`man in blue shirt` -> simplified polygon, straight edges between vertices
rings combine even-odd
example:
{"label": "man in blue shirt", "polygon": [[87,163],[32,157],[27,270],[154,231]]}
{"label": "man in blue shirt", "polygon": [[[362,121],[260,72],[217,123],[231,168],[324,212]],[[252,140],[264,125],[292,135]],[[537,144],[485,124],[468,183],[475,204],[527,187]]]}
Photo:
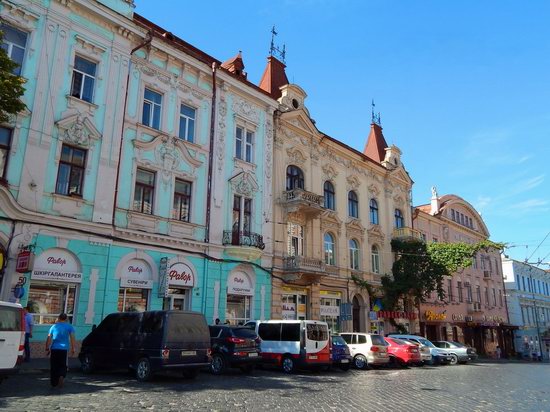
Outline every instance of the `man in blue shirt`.
{"label": "man in blue shirt", "polygon": [[33,321],[33,317],[29,312],[31,308],[30,305],[27,305],[24,310],[25,316],[25,339],[24,344],[25,362],[30,362],[30,338],[32,338]]}
{"label": "man in blue shirt", "polygon": [[74,335],[75,331],[72,325],[67,322],[67,315],[63,313],[59,315],[55,324],[50,329],[46,342],[46,352],[50,355],[50,379],[52,387],[57,387],[61,388],[65,379],[68,367],[68,355],[69,351],[74,357],[75,349],[75,340]]}

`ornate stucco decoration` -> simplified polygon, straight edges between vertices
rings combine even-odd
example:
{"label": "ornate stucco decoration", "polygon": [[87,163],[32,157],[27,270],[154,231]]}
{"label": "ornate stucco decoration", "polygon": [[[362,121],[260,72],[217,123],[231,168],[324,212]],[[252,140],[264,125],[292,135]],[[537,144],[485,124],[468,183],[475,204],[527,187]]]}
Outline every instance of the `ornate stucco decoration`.
{"label": "ornate stucco decoration", "polygon": [[247,171],[243,171],[231,178],[229,180],[234,192],[249,198],[254,196],[257,191],[259,190],[259,186],[253,174]]}
{"label": "ornate stucco decoration", "polygon": [[259,111],[257,107],[251,104],[247,101],[236,96],[234,96],[233,99],[232,110],[233,108],[234,113],[246,119],[251,121],[257,125],[259,121]]}
{"label": "ornate stucco decoration", "polygon": [[449,242],[449,226],[447,225],[443,225],[442,229],[443,233],[443,240],[447,242],[448,240]]}
{"label": "ornate stucco decoration", "polygon": [[290,222],[303,226],[307,225],[307,218],[305,214],[301,212],[291,212],[287,214],[287,221]]}
{"label": "ornate stucco decoration", "polygon": [[354,175],[351,175],[346,178],[348,185],[348,190],[356,190],[359,186],[361,182],[360,181],[358,177]]}
{"label": "ornate stucco decoration", "polygon": [[402,196],[399,195],[395,195],[393,198],[394,204],[398,206],[403,207],[405,203],[405,202]]}
{"label": "ornate stucco decoration", "polygon": [[288,158],[290,163],[295,165],[302,166],[304,165],[307,159],[304,155],[299,149],[290,147],[286,150]]}
{"label": "ornate stucco decoration", "polygon": [[321,228],[323,232],[327,231],[331,231],[336,232],[339,237],[341,234],[341,229],[343,222],[338,216],[337,212],[330,210],[326,210],[321,216]]}
{"label": "ornate stucco decoration", "polygon": [[86,116],[78,113],[59,120],[56,124],[60,132],[59,136],[64,142],[87,148],[90,147],[94,140],[98,140],[101,138],[101,134],[95,127],[92,121]]}
{"label": "ornate stucco decoration", "polygon": [[273,125],[272,120],[268,117],[265,123],[265,174],[268,184],[271,180],[272,175],[273,149]]}
{"label": "ornate stucco decoration", "polygon": [[225,139],[227,131],[226,130],[226,126],[227,104],[225,96],[225,90],[226,86],[222,85],[220,89],[220,99],[218,105],[218,131],[217,138],[216,151],[218,171],[222,172],[223,168],[225,153]]}
{"label": "ornate stucco decoration", "polygon": [[335,168],[328,164],[326,164],[322,166],[322,170],[324,174],[324,180],[334,180],[338,174],[338,172]]}
{"label": "ornate stucco decoration", "polygon": [[354,237],[359,237],[362,242],[364,240],[365,228],[361,223],[359,219],[351,218],[346,222],[346,234],[349,238]]}
{"label": "ornate stucco decoration", "polygon": [[369,194],[373,197],[378,197],[379,193],[380,195],[380,190],[376,185],[372,184],[368,186],[368,188]]}
{"label": "ornate stucco decoration", "polygon": [[16,4],[9,0],[3,0],[3,10],[5,13],[2,17],[7,21],[18,26],[28,29],[33,29],[40,16],[32,11],[27,9],[24,5]]}
{"label": "ornate stucco decoration", "polygon": [[381,229],[379,225],[371,225],[371,227],[367,230],[368,238],[381,243],[384,241],[385,236],[381,230]]}
{"label": "ornate stucco decoration", "polygon": [[79,34],[75,34],[75,36],[74,37],[79,48],[84,51],[95,55],[99,55],[103,53],[107,50],[106,48],[97,44],[93,43]]}

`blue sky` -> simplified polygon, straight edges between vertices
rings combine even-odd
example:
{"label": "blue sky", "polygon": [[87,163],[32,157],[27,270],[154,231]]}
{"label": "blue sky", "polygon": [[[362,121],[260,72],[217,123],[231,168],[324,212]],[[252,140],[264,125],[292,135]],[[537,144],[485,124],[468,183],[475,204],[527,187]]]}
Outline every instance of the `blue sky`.
{"label": "blue sky", "polygon": [[249,79],[257,84],[262,75],[269,49],[271,25],[277,26],[279,44],[286,43],[287,74],[290,81],[299,84],[308,94],[306,105],[320,130],[359,150],[363,149],[369,129],[372,98],[380,112],[386,140],[400,147],[403,152],[402,160],[414,181],[413,200],[415,205],[429,202],[431,185],[435,185],[440,195],[452,193],[463,197],[481,212],[494,240],[505,242],[512,246],[505,252],[515,259],[550,262],[550,236],[535,250],[550,230],[550,2],[532,0],[528,2],[497,0],[474,1],[306,0],[259,0],[194,2],[177,0],[135,0],[137,12],[222,61],[242,50]]}

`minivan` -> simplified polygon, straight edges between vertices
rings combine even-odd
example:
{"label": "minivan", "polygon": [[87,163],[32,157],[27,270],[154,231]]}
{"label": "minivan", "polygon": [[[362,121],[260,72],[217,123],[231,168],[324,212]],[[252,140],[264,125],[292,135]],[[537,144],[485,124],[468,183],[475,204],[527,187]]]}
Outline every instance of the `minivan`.
{"label": "minivan", "polygon": [[182,369],[184,377],[193,378],[197,376],[201,368],[210,366],[210,336],[208,326],[204,315],[200,313],[175,310],[163,311],[131,312],[114,313],[109,315],[83,340],[79,356],[82,372],[91,373],[97,368],[106,367],[117,368],[128,368],[135,372],[138,381],[148,381],[156,371],[163,370]]}
{"label": "minivan", "polygon": [[352,332],[354,333],[341,333],[340,335],[349,346],[354,366],[358,369],[367,369],[371,366],[376,366],[388,364],[389,360],[387,349],[388,344],[387,344],[382,336],[376,334],[360,333]]}
{"label": "minivan", "polygon": [[24,312],[22,306],[18,304],[0,301],[0,382],[9,375],[17,373],[19,365],[22,363],[23,357],[25,334],[25,327]]}

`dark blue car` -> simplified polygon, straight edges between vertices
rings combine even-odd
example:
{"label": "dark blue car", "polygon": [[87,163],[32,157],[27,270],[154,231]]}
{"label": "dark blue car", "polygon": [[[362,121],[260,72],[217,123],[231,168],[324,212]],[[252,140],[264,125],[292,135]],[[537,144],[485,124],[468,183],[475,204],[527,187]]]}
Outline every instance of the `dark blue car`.
{"label": "dark blue car", "polygon": [[349,370],[352,362],[352,357],[349,348],[344,340],[341,336],[337,335],[331,335],[332,353],[332,363],[334,366],[338,366],[341,370],[345,371]]}

